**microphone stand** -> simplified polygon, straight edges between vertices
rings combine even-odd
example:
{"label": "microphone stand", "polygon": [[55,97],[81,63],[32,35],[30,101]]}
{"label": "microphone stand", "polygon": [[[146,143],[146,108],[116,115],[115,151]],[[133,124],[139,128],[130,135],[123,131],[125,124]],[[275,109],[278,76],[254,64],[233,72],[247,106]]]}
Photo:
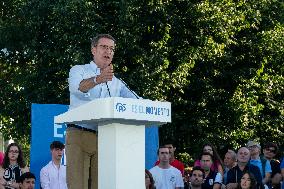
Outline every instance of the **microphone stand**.
{"label": "microphone stand", "polygon": [[128,86],[126,82],[123,81],[125,80],[123,80],[119,77],[116,75],[116,78],[120,80],[132,94],[138,99],[139,99],[139,97],[135,92],[131,90],[129,86]]}

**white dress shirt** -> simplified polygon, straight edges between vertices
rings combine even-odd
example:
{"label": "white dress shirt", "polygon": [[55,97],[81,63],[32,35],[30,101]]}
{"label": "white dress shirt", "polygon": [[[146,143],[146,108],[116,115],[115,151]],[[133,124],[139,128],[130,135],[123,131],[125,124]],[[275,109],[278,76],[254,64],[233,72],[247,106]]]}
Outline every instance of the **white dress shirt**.
{"label": "white dress shirt", "polygon": [[70,109],[74,108],[91,101],[98,98],[115,97],[134,98],[138,98],[133,94],[134,92],[129,90],[122,81],[117,78],[114,76],[112,80],[113,81],[108,81],[106,85],[106,83],[102,83],[97,85],[93,88],[91,88],[88,92],[84,93],[79,90],[79,85],[82,80],[98,76],[100,73],[100,68],[98,68],[96,64],[92,61],[88,64],[82,65],[76,65],[71,68],[69,74],[68,83],[69,81],[70,101]]}
{"label": "white dress shirt", "polygon": [[[92,88],[86,92],[81,92],[79,89],[79,85],[82,80],[98,76],[100,73],[100,68],[92,61],[88,64],[80,65],[76,65],[71,68],[69,74],[68,82],[69,82],[70,99],[70,103],[69,110],[79,106],[98,98],[117,97],[132,98],[136,98],[139,96],[132,91],[130,91],[122,81],[114,76],[111,81],[108,81],[106,85],[106,83],[101,83]],[[97,130],[97,124],[80,124],[80,126],[93,130]]]}
{"label": "white dress shirt", "polygon": [[62,165],[58,168],[51,160],[46,166],[41,169],[40,174],[40,181],[42,189],[69,189],[67,188],[66,177],[66,166]]}

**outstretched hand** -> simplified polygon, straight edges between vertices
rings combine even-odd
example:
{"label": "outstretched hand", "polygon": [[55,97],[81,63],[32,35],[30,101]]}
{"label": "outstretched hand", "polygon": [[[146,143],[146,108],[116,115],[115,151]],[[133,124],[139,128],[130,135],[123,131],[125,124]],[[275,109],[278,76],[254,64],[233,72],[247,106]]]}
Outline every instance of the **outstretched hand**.
{"label": "outstretched hand", "polygon": [[110,65],[103,69],[101,69],[101,72],[99,76],[97,76],[97,80],[96,78],[97,83],[104,83],[108,81],[111,81],[114,75],[113,70],[113,66],[111,63]]}

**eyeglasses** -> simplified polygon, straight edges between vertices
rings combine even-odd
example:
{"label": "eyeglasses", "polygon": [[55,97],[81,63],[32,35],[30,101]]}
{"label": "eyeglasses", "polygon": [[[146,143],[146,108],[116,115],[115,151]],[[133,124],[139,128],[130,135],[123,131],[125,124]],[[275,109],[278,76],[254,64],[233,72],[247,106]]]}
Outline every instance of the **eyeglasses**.
{"label": "eyeglasses", "polygon": [[13,153],[16,154],[20,152],[16,150],[15,150],[9,150],[9,153]]}
{"label": "eyeglasses", "polygon": [[106,51],[110,50],[112,53],[115,52],[115,48],[110,46],[104,45],[99,45],[99,47],[105,51]]}
{"label": "eyeglasses", "polygon": [[204,152],[213,151],[212,149],[208,148],[209,149],[205,149],[203,150]]}
{"label": "eyeglasses", "polygon": [[274,149],[267,148],[264,150],[271,152],[272,153],[276,153],[276,150]]}
{"label": "eyeglasses", "polygon": [[254,148],[258,148],[258,146],[257,145],[253,145],[248,147],[250,149]]}

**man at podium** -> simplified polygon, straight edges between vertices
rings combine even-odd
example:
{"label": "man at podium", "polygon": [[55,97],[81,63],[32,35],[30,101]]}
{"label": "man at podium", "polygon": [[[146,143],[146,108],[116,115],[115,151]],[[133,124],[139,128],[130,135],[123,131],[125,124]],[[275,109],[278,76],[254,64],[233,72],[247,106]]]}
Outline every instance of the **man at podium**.
{"label": "man at podium", "polygon": [[[70,69],[68,81],[69,82],[70,100],[70,109],[74,108],[98,98],[117,97],[134,98],[138,98],[138,96],[126,86],[124,82],[114,76],[112,61],[115,50],[115,40],[110,34],[99,34],[91,40],[91,52],[93,56],[93,60],[88,64],[74,66]],[[98,181],[97,183],[98,178],[97,143],[97,125],[86,124],[80,125],[68,124],[66,132],[66,145],[67,167],[67,181],[68,189],[97,189]]]}

